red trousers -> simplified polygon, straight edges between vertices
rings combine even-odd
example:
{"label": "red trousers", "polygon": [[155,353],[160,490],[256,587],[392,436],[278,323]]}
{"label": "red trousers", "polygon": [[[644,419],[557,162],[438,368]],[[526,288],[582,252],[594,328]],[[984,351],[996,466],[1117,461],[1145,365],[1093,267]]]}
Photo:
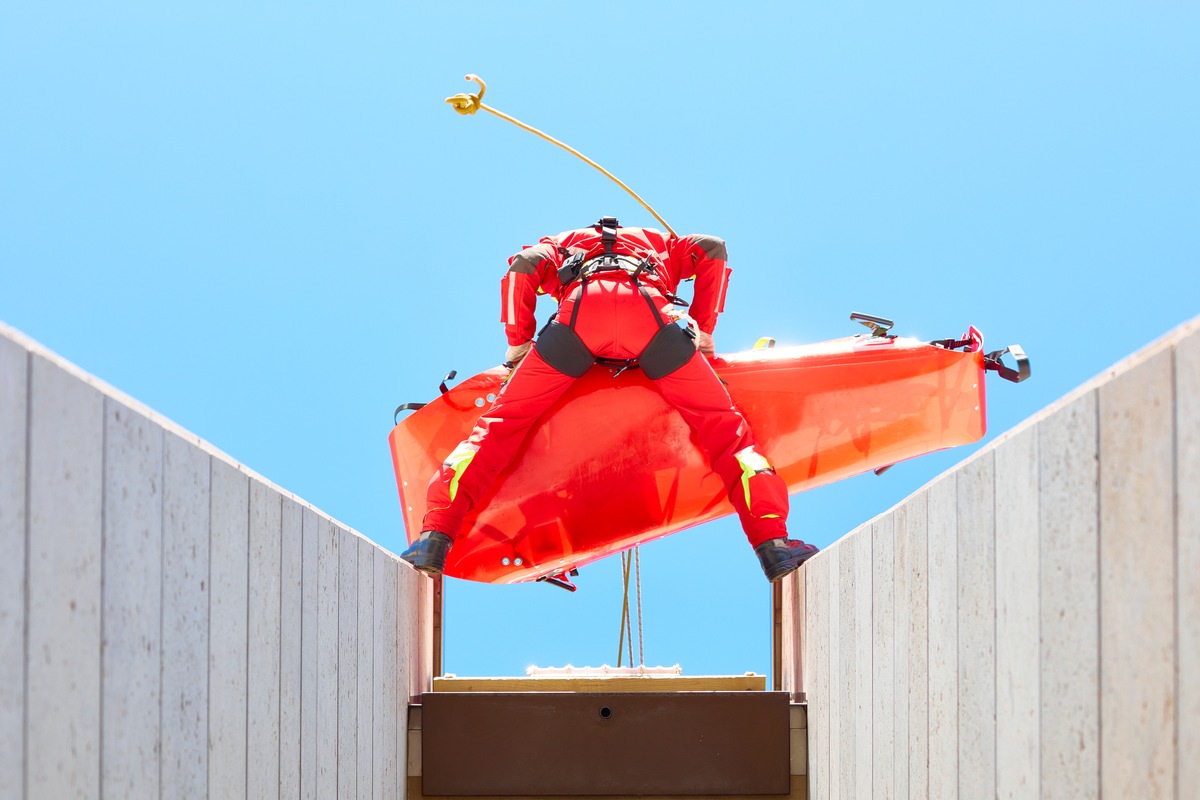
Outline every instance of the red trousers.
{"label": "red trousers", "polygon": [[[695,433],[712,466],[724,481],[749,543],[754,546],[768,539],[785,537],[788,501],[786,484],[759,453],[748,425],[706,359],[698,351],[685,365],[654,382],[666,401],[675,407]],[[520,363],[476,425],[470,437],[459,445],[429,482],[423,530],[435,530],[455,538],[474,503],[488,491],[500,470],[509,462],[541,415],[558,400],[574,380],[547,364],[534,347]],[[616,359],[637,358],[660,325],[625,273],[603,273],[585,284],[574,329],[595,356]],[[566,325],[571,320],[575,299],[569,299],[561,304],[556,319]],[[656,290],[647,290],[660,314],[667,302]]]}

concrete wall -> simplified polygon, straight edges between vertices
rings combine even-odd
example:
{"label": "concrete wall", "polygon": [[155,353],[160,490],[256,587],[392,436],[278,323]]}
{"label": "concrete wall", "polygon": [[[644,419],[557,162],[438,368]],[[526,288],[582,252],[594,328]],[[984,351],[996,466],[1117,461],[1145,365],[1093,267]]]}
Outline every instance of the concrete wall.
{"label": "concrete wall", "polygon": [[808,696],[810,768],[813,798],[1097,798],[1186,798],[1200,786],[1200,320],[1195,320],[1100,376],[815,557],[785,588],[785,687]]}
{"label": "concrete wall", "polygon": [[225,455],[11,330],[0,325],[0,799],[13,798],[398,798],[404,795],[408,701],[428,684],[432,584],[368,540],[235,463]]}

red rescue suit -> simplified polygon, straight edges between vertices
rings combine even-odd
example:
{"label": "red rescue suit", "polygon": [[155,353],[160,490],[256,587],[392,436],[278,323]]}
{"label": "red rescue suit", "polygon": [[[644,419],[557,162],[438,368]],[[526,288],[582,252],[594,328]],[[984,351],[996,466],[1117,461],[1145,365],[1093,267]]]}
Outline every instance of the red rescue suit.
{"label": "red rescue suit", "polygon": [[481,416],[472,433],[448,457],[429,484],[423,529],[441,532],[454,539],[473,504],[488,491],[499,471],[509,462],[537,420],[592,363],[638,364],[694,431],[714,470],[722,477],[751,546],[786,536],[787,486],[758,451],[749,426],[689,334],[671,321],[672,296],[682,279],[696,279],[689,313],[701,331],[711,334],[723,305],[729,272],[724,241],[711,236],[668,237],[654,229],[620,228],[609,217],[594,226],[549,237],[513,256],[501,285],[503,322],[510,345],[521,345],[534,338],[536,295],[549,293],[560,302],[558,311],[504,385],[492,406]]}

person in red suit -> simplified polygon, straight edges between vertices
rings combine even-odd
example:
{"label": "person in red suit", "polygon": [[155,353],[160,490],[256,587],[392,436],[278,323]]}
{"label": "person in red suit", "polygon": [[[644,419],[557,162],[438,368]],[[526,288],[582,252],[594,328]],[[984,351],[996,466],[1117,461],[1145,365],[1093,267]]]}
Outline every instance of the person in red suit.
{"label": "person in red suit", "polygon": [[[546,237],[513,256],[501,285],[502,317],[509,345],[505,361],[514,368],[491,407],[480,418],[470,436],[452,451],[429,483],[422,534],[400,557],[426,573],[439,574],[467,513],[486,492],[544,412],[595,363],[640,368],[693,429],[714,470],[722,477],[743,529],[769,580],[774,582],[798,568],[818,548],[787,536],[788,488],[757,447],[750,428],[707,360],[714,355],[712,332],[724,304],[729,271],[725,241],[708,235],[668,236],[654,229],[621,226],[608,216],[592,226]],[[558,311],[535,339],[535,305],[538,294],[551,294],[559,303]],[[680,327],[683,302],[673,294],[681,281],[695,279],[689,327]]]}

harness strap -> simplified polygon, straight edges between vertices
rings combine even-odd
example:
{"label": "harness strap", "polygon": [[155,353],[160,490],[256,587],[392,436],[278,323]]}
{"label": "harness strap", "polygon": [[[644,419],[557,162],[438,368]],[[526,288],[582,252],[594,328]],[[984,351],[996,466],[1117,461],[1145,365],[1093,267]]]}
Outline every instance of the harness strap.
{"label": "harness strap", "polygon": [[638,358],[622,359],[618,359],[603,357],[597,357],[594,362],[605,366],[618,367],[611,377],[615,378],[628,369],[638,367]]}
{"label": "harness strap", "polygon": [[631,279],[641,295],[649,306],[650,310],[660,329],[667,323],[663,322],[662,317],[649,294],[646,290],[644,286],[639,283],[634,274]]}
{"label": "harness strap", "polygon": [[586,275],[579,283],[572,301],[573,303],[572,313],[567,326],[574,330],[585,286],[587,282]]}
{"label": "harness strap", "polygon": [[652,259],[646,258],[639,261],[630,256],[614,255],[605,255],[601,254],[590,259],[584,260],[578,255],[571,257],[580,261],[574,262],[569,259],[564,264],[564,271],[571,262],[570,280],[574,280],[581,276],[590,276],[603,272],[622,271],[635,276],[645,272],[653,275],[657,274],[657,268]]}
{"label": "harness strap", "polygon": [[[649,264],[649,260],[643,260],[636,271],[630,274],[630,278],[634,286],[645,301],[659,328],[662,328],[665,324],[653,300],[644,286],[637,279],[638,273],[643,270],[645,266]],[[572,300],[573,305],[568,327],[574,330],[585,288],[590,275],[585,273],[579,280],[579,284],[574,293]]]}
{"label": "harness strap", "polygon": [[[568,280],[579,280],[572,297],[572,312],[566,327],[572,340],[578,343],[581,352],[576,355],[586,358],[587,348],[574,332],[581,304],[589,278],[600,272],[619,271],[626,273],[634,286],[647,305],[661,333],[667,325],[646,288],[638,279],[643,272],[654,273],[656,265],[651,258],[643,258],[632,271],[622,263],[622,258],[614,253],[618,225],[615,218],[605,217],[598,222],[605,253],[586,262],[578,255],[568,258],[559,277],[564,283]],[[592,356],[592,362],[617,367],[614,378],[628,369],[640,366],[640,357],[621,359]],[[547,350],[543,355],[549,363],[567,374],[573,374],[575,364],[557,366],[551,362],[551,348],[543,348]],[[662,358],[658,355],[654,372],[658,374]],[[540,341],[551,326],[549,322],[538,337]],[[678,366],[671,363],[662,374],[672,371]],[[651,344],[657,343],[662,337],[658,334],[651,340]],[[662,349],[661,343],[658,347],[646,349],[658,351]],[[690,354],[694,346],[685,348]],[[556,342],[562,339],[560,335],[554,338]],[[675,328],[681,335],[685,335],[683,331]]]}
{"label": "harness strap", "polygon": [[611,256],[614,252],[614,247],[617,237],[617,228],[620,227],[616,217],[603,217],[596,223],[601,229],[601,239],[604,246],[604,253]]}

